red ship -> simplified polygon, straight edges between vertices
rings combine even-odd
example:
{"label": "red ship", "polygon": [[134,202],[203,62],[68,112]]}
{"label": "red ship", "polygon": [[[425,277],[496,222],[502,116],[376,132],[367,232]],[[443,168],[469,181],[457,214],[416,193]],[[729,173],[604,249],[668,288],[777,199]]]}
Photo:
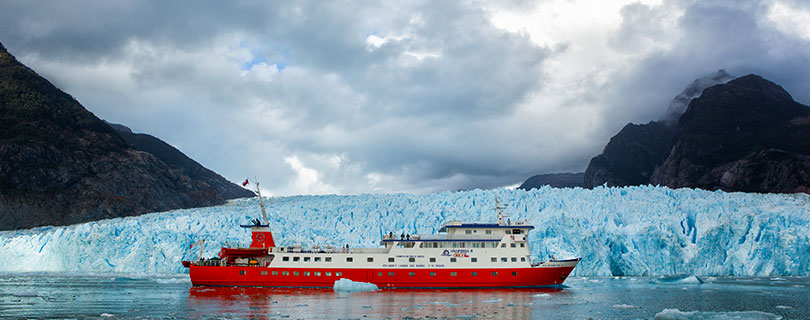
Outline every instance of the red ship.
{"label": "red ship", "polygon": [[192,284],[196,286],[255,286],[278,287],[331,287],[341,278],[374,284],[381,288],[493,288],[516,287],[545,287],[561,285],[581,259],[551,260],[532,264],[527,234],[534,228],[526,221],[506,221],[496,198],[497,223],[466,223],[451,220],[442,226],[438,234],[398,236],[390,233],[382,239],[380,248],[352,248],[315,245],[307,249],[300,245],[276,246],[262,205],[264,225],[257,220],[251,225],[241,225],[252,230],[252,242],[248,248],[222,248],[218,258],[183,261],[183,265],[188,268]]}

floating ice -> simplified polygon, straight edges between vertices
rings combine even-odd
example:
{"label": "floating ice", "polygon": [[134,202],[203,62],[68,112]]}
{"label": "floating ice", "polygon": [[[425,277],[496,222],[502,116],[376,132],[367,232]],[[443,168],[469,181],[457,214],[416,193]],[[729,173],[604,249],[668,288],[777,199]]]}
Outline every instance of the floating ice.
{"label": "floating ice", "polygon": [[665,309],[654,316],[656,320],[702,320],[706,319],[719,320],[744,319],[781,319],[782,317],[778,315],[770,313],[758,311],[726,312],[708,312],[694,311],[684,312],[677,309]]}
{"label": "floating ice", "polygon": [[[536,227],[529,235],[534,261],[546,260],[553,255],[558,258],[583,257],[573,276],[655,276],[679,274],[722,276],[759,276],[766,277],[810,275],[810,196],[803,194],[753,194],[641,186],[620,188],[562,189],[546,187],[529,191],[504,189],[449,192],[420,195],[404,194],[301,196],[266,199],[269,222],[277,244],[376,246],[384,233],[434,233],[446,220],[495,221],[494,201],[495,195],[510,206],[505,210],[512,220],[527,219]],[[175,273],[186,272],[179,261],[199,259],[201,247],[189,248],[196,240],[207,240],[201,256],[212,257],[226,244],[248,245],[249,231],[238,226],[262,215],[256,199],[239,199],[220,206],[170,211],[61,227],[46,227],[27,230],[0,232],[0,271]]]}
{"label": "floating ice", "polygon": [[674,275],[672,276],[667,276],[656,279],[651,282],[658,283],[664,283],[685,284],[701,284],[705,282],[699,277],[694,275]]}
{"label": "floating ice", "polygon": [[377,286],[371,283],[361,282],[357,282],[343,278],[342,278],[334,282],[333,290],[338,291],[346,291],[350,292],[359,291],[375,291],[380,289]]}
{"label": "floating ice", "polygon": [[613,307],[611,308],[622,309],[629,309],[638,308],[638,306],[631,305],[627,304],[616,304],[611,306]]}

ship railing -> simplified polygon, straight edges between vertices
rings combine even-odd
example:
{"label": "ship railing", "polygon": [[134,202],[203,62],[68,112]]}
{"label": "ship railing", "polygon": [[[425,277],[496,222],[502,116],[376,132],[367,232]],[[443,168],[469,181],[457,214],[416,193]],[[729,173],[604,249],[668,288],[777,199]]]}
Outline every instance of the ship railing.
{"label": "ship railing", "polygon": [[283,247],[274,247],[271,252],[280,252],[303,253],[323,253],[327,254],[342,253],[356,253],[360,254],[371,253],[387,253],[391,249],[385,248],[325,248],[327,249],[319,248],[307,249],[303,248]]}
{"label": "ship railing", "polygon": [[440,234],[435,235],[417,235],[411,237],[411,241],[441,241],[464,240],[501,240],[503,236],[501,235],[479,235],[457,234],[452,235]]}

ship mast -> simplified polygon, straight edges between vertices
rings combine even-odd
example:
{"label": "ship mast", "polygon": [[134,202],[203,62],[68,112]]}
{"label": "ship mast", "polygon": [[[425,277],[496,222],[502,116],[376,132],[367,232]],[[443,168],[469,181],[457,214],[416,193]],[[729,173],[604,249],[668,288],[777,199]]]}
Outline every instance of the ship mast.
{"label": "ship mast", "polygon": [[258,196],[262,213],[262,214],[264,225],[269,225],[265,209],[260,191],[259,184],[258,180],[254,177],[254,181],[253,181],[256,187],[256,192]]}
{"label": "ship mast", "polygon": [[498,198],[496,194],[495,199],[496,204],[495,208],[497,213],[497,219],[498,225],[504,225],[504,218],[503,211],[501,210],[505,209],[507,205],[501,206]]}

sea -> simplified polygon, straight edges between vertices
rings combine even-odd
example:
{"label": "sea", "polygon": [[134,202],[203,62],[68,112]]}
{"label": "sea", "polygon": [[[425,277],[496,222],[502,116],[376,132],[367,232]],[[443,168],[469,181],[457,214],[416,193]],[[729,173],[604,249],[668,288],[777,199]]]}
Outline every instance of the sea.
{"label": "sea", "polygon": [[353,292],[308,288],[202,287],[192,286],[186,274],[20,273],[1,273],[0,278],[0,318],[115,319],[420,319],[805,319],[810,318],[810,277],[769,277],[763,278],[693,277],[660,278],[648,277],[569,278],[561,288],[505,289],[393,289]]}

